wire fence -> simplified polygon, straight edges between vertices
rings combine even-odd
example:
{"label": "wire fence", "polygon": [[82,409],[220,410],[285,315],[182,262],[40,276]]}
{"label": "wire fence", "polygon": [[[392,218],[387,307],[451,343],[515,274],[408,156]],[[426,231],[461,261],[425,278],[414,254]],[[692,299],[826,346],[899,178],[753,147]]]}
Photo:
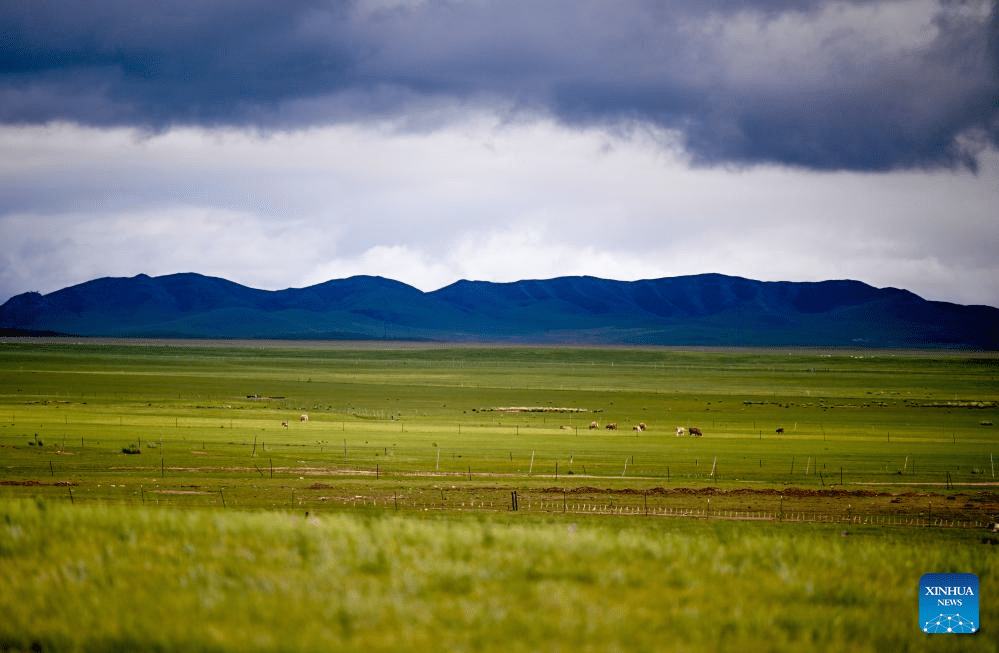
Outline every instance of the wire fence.
{"label": "wire fence", "polygon": [[983,514],[970,518],[965,515],[948,515],[944,510],[893,514],[848,510],[838,512],[790,509],[746,510],[678,505],[664,505],[664,501],[676,502],[677,498],[635,493],[623,500],[617,496],[576,496],[571,491],[498,489],[494,487],[485,489],[428,487],[413,491],[395,491],[378,495],[356,494],[337,484],[316,483],[303,487],[274,486],[269,488],[198,483],[155,485],[129,483],[82,486],[73,481],[9,481],[0,481],[5,496],[32,497],[74,503],[91,503],[158,506],[177,508],[267,509],[324,512],[345,510],[390,513],[520,513],[538,515],[601,516],[719,521],[828,524],[893,527],[924,527],[958,529],[983,529],[994,526],[996,519]]}

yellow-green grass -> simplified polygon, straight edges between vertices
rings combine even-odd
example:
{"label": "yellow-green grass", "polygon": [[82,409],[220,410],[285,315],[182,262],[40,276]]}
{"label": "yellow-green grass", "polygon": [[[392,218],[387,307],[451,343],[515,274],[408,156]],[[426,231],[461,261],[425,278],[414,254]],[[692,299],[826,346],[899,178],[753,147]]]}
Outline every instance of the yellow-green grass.
{"label": "yellow-green grass", "polygon": [[[952,353],[608,350],[498,349],[357,350],[4,344],[0,348],[0,480],[77,483],[77,498],[126,499],[108,486],[129,486],[136,501],[152,485],[258,486],[264,498],[270,486],[281,487],[280,496],[242,507],[284,505],[292,481],[338,480],[350,475],[404,486],[438,482],[443,477],[524,487],[553,482],[632,487],[787,485],[810,487],[963,487],[995,481],[997,396],[996,357]],[[677,425],[702,427],[704,438],[674,438]],[[619,431],[587,429],[593,421],[619,423]],[[0,486],[0,496],[24,496],[23,486]],[[70,490],[44,488],[31,490],[69,498]],[[534,412],[497,411],[509,407],[545,408]],[[650,426],[644,433],[630,430],[641,421]],[[122,454],[132,446],[142,455]]]}
{"label": "yellow-green grass", "polygon": [[[839,526],[647,520],[581,517],[565,520],[524,516],[423,518],[354,514],[313,515],[212,510],[183,511],[109,505],[0,501],[0,645],[14,650],[303,651],[356,650],[621,651],[882,651],[939,650],[994,651],[999,637],[999,558],[965,531],[855,527],[844,537]],[[981,581],[981,630],[973,636],[926,635],[919,631],[917,587],[922,573],[975,571]]]}
{"label": "yellow-green grass", "polygon": [[[158,650],[571,650],[938,650],[995,650],[996,547],[982,543],[982,525],[999,514],[996,474],[997,355],[926,352],[503,348],[281,348],[0,343],[0,539],[0,568],[5,586],[0,646],[54,650],[147,649]],[[983,580],[983,632],[954,644],[917,633],[915,587],[921,574],[933,571],[972,571]],[[701,427],[704,438],[676,438],[677,425]],[[588,429],[593,420],[621,429]],[[796,517],[835,523],[790,523]]]}

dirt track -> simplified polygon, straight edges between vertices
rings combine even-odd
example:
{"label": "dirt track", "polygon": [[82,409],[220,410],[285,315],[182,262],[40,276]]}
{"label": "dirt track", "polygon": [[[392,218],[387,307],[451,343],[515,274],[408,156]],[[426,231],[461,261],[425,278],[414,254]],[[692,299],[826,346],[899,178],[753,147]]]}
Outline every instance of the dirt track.
{"label": "dirt track", "polygon": [[770,488],[740,488],[727,490],[709,487],[697,488],[680,487],[676,488],[653,487],[647,490],[640,490],[629,488],[620,489],[606,488],[602,489],[588,486],[582,486],[573,488],[560,488],[554,487],[544,488],[539,491],[547,493],[588,494],[669,496],[673,495],[714,496],[768,496],[801,497],[824,497],[828,498],[894,496],[887,492],[877,492],[870,490],[855,490],[833,489],[811,490],[792,487],[781,490]]}

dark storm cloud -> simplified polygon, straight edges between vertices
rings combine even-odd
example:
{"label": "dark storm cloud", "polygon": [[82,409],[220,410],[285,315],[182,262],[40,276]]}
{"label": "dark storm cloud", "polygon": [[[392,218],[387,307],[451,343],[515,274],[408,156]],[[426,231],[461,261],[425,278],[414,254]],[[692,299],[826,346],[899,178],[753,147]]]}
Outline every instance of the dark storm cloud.
{"label": "dark storm cloud", "polygon": [[[66,120],[96,126],[127,125],[155,129],[184,124],[249,126],[270,129],[411,114],[417,107],[442,101],[485,102],[522,114],[549,113],[570,125],[611,127],[651,124],[680,138],[693,162],[706,165],[772,162],[818,169],[882,170],[929,166],[973,166],[980,147],[999,142],[999,13],[994,4],[943,0],[925,23],[925,39],[914,38],[905,17],[926,3],[696,0],[687,2],[543,0],[242,0],[151,2],[132,0],[16,0],[0,7],[0,118],[10,125]],[[880,9],[875,21],[897,14],[899,35],[872,34],[862,11]]]}
{"label": "dark storm cloud", "polygon": [[[336,33],[317,34],[308,26],[317,3],[298,0],[229,0],[202,2],[147,2],[123,0],[16,0],[0,9],[0,31],[6,35],[0,47],[0,76],[3,99],[0,116],[7,123],[70,120],[92,125],[133,125],[156,128],[174,124],[242,123],[255,107],[272,106],[297,97],[334,92],[347,84],[346,72],[353,54],[349,45],[338,42]],[[322,20],[335,22],[343,9],[335,3],[323,3]]]}

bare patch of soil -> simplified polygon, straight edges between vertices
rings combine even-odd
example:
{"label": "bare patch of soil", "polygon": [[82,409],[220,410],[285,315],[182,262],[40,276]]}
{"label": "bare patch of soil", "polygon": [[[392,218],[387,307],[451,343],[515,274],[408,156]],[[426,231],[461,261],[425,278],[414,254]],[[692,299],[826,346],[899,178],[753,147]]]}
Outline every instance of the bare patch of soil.
{"label": "bare patch of soil", "polygon": [[760,496],[805,498],[803,497],[827,498],[893,496],[889,493],[866,490],[823,489],[814,490],[792,487],[783,489],[765,488],[751,488],[721,489],[709,487],[692,488],[686,487],[669,488],[655,487],[644,490],[629,488],[599,488],[586,486],[571,488],[550,487],[538,490],[543,493],[572,494],[630,495],[650,495],[663,496],[676,495],[699,496]]}
{"label": "bare patch of soil", "polygon": [[213,494],[215,493],[197,490],[186,490],[164,489],[158,489],[150,491],[155,494],[168,495],[206,495]]}
{"label": "bare patch of soil", "polygon": [[25,487],[44,486],[56,486],[60,487],[73,486],[79,486],[78,482],[64,481],[44,482],[36,480],[0,480],[0,486],[21,486]]}
{"label": "bare patch of soil", "polygon": [[576,413],[589,412],[588,409],[564,407],[496,407],[481,410],[485,411],[510,413],[531,412],[550,413]]}

